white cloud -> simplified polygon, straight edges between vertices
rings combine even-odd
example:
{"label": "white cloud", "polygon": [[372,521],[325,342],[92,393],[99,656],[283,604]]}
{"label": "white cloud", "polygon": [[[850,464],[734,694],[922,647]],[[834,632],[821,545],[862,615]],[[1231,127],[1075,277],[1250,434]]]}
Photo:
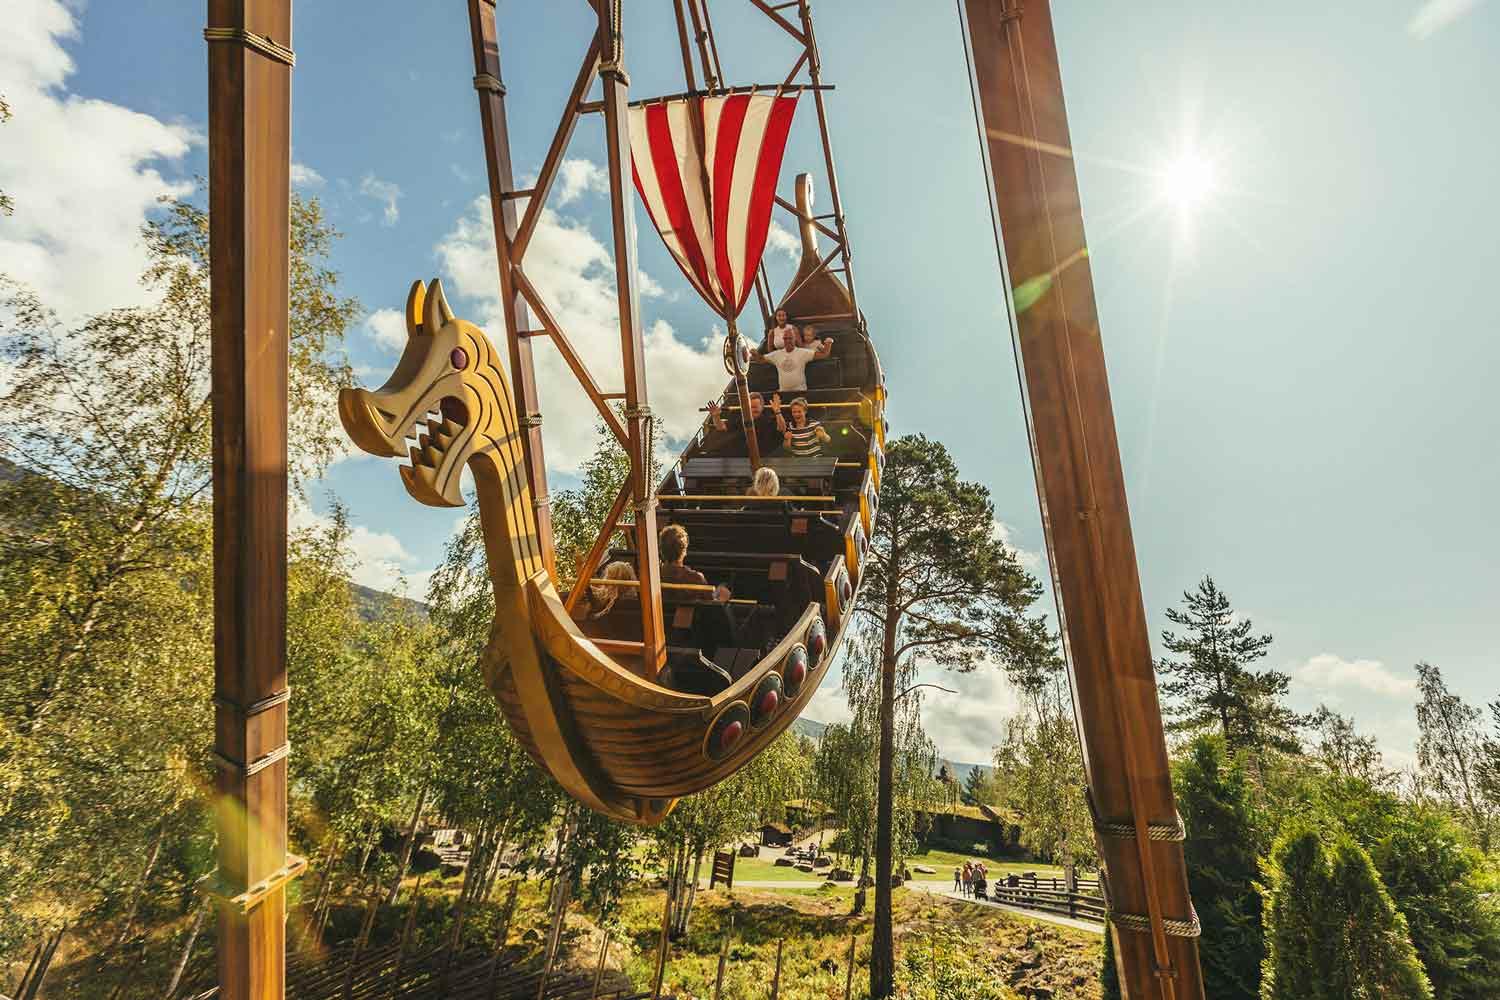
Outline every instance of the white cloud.
{"label": "white cloud", "polygon": [[64,84],[76,67],[61,43],[78,35],[75,8],[58,0],[15,0],[7,11],[0,39],[0,86],[14,117],[0,128],[0,188],[15,200],[15,213],[0,226],[0,269],[31,287],[66,320],[107,309],[141,303],[148,294],[138,282],[146,260],[139,230],[162,196],[187,196],[193,184],[164,177],[160,167],[180,161],[201,138],[191,128],[166,122],[113,103],[71,94]]}
{"label": "white cloud", "polygon": [[1045,582],[1044,559],[1041,552],[1019,548],[1014,541],[1014,528],[1003,521],[997,520],[994,523],[994,536],[1008,549],[1013,552],[1019,564],[1025,569]]}
{"label": "white cloud", "polygon": [[[418,570],[419,561],[393,533],[373,531],[362,525],[351,525],[348,545],[354,562],[351,578],[355,583],[386,592],[402,592],[418,601],[425,598],[426,586],[433,570]],[[289,527],[294,531],[326,528],[330,522],[328,518],[314,512],[304,503],[294,500],[290,508]]]}
{"label": "white cloud", "polygon": [[396,183],[380,179],[368,172],[361,180],[359,189],[360,193],[382,204],[383,214],[382,224],[386,226],[393,226],[399,219],[398,201],[403,195],[401,188]]}
{"label": "white cloud", "polygon": [[[970,673],[959,673],[928,665],[919,669],[917,682],[937,684],[955,693],[928,688],[920,691],[923,726],[944,759],[965,763],[991,764],[994,746],[1003,738],[1006,720],[1020,711],[1022,707],[1014,689],[999,666],[983,662]],[[839,672],[847,660],[842,656],[810,700],[803,713],[804,718],[825,723],[846,723],[851,717]]]}
{"label": "white cloud", "polygon": [[[562,215],[545,208],[526,256],[525,270],[604,392],[620,391],[619,331],[612,254],[584,222]],[[725,381],[717,343],[707,322],[701,339],[681,338],[667,322],[644,321],[650,403],[657,418],[658,435],[680,440],[692,435],[703,419],[697,408],[721,390]],[[480,196],[436,247],[443,273],[459,314],[485,328],[505,358],[503,318],[495,278],[495,254],[488,197]],[[549,466],[559,470],[576,470],[595,448],[595,412],[560,354],[544,337],[533,342]]]}
{"label": "white cloud", "polygon": [[[367,318],[365,324],[366,332],[373,341],[383,349],[399,352],[403,349],[408,339],[403,311],[390,308],[381,308]],[[389,373],[380,374],[381,381]]]}
{"label": "white cloud", "polygon": [[1426,39],[1455,22],[1478,7],[1483,0],[1426,0],[1407,23],[1407,32],[1419,39]]}
{"label": "white cloud", "polygon": [[586,193],[609,193],[609,184],[607,171],[602,167],[587,159],[569,159],[563,160],[558,169],[556,194],[554,204],[560,207],[566,206]]}
{"label": "white cloud", "polygon": [[1320,695],[1337,695],[1342,692],[1355,691],[1393,698],[1414,698],[1418,690],[1415,677],[1402,677],[1395,674],[1378,661],[1367,659],[1346,660],[1332,653],[1323,653],[1314,656],[1291,670],[1293,680]]}
{"label": "white cloud", "polygon": [[799,237],[772,219],[769,228],[766,248],[769,253],[780,253],[793,260],[801,259],[801,242]]}
{"label": "white cloud", "polygon": [[305,164],[293,161],[290,168],[290,181],[294,186],[303,187],[321,187],[325,182],[323,176],[315,169]]}
{"label": "white cloud", "polygon": [[1006,720],[1020,711],[1021,703],[1002,668],[990,663],[981,663],[970,673],[959,673],[926,666],[919,671],[919,681],[934,683],[953,690],[955,694],[929,689],[922,691],[922,717],[925,730],[944,758],[958,762],[988,764],[992,761],[994,747],[1003,737]]}

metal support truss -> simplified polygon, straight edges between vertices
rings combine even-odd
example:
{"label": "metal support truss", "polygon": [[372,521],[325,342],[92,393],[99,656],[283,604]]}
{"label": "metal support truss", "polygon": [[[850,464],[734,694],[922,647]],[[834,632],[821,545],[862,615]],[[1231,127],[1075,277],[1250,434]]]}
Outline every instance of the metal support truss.
{"label": "metal support truss", "polygon": [[[501,72],[494,0],[469,0],[475,71],[484,136],[498,264],[512,379],[525,437],[522,443],[547,569],[555,581],[559,579],[552,536],[538,392],[533,361],[532,339],[543,335],[551,340],[630,459],[631,473],[583,564],[577,568],[576,581],[593,578],[628,507],[638,556],[642,637],[639,651],[642,674],[653,680],[665,660],[654,491],[650,476],[652,415],[648,403],[636,280],[634,216],[629,192],[628,87],[619,28],[612,3],[590,0],[599,18],[534,186],[527,190],[515,187],[505,108],[506,90]],[[602,390],[543,297],[524,271],[525,256],[581,114],[601,109],[604,116],[620,321],[623,391]],[[591,106],[585,101],[597,78],[602,82],[603,100]],[[575,583],[566,602],[571,611],[587,586]],[[624,401],[622,414],[611,407],[611,399]]]}

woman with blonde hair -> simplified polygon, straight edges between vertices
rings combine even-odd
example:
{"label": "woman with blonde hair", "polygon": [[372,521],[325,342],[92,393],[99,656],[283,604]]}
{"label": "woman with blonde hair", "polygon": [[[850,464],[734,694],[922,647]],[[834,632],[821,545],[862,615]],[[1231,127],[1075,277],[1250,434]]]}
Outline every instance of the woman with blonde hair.
{"label": "woman with blonde hair", "polygon": [[[606,583],[590,584],[586,596],[587,609],[586,616],[590,618],[602,617],[611,611],[621,592],[629,588]],[[602,579],[612,581],[636,581],[637,577],[634,569],[629,563],[617,560],[606,565],[600,575]]]}
{"label": "woman with blonde hair", "polygon": [[761,497],[774,497],[779,495],[779,477],[776,471],[768,466],[761,466],[755,473],[751,484],[747,491],[747,495]]}

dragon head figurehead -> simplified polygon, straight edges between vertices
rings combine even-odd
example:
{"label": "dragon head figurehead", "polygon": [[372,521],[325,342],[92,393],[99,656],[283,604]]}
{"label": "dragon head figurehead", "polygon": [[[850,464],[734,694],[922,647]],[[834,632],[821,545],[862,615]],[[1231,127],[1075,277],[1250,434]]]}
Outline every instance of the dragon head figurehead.
{"label": "dragon head figurehead", "polygon": [[340,391],[339,410],[342,425],[357,447],[374,455],[396,457],[409,453],[410,463],[399,468],[406,488],[415,500],[433,506],[456,507],[464,505],[459,483],[464,466],[473,455],[496,446],[496,437],[506,423],[501,409],[511,407],[507,379],[499,367],[494,348],[483,332],[471,323],[456,318],[447,303],[439,279],[426,286],[414,281],[404,310],[408,337],[401,359],[391,377],[377,390],[353,388]]}

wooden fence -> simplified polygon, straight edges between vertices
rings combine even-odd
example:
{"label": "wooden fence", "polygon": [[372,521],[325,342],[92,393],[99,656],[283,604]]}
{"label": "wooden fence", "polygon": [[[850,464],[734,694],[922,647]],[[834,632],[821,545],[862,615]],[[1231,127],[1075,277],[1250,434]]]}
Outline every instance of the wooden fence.
{"label": "wooden fence", "polygon": [[[1006,905],[1084,920],[1103,923],[1106,912],[1104,898],[1097,892],[1098,880],[1089,880],[1096,891],[1092,893],[1069,890],[1062,879],[1011,880],[1001,879],[989,884],[987,898]],[[1079,879],[1078,888],[1083,889],[1085,880]]]}

